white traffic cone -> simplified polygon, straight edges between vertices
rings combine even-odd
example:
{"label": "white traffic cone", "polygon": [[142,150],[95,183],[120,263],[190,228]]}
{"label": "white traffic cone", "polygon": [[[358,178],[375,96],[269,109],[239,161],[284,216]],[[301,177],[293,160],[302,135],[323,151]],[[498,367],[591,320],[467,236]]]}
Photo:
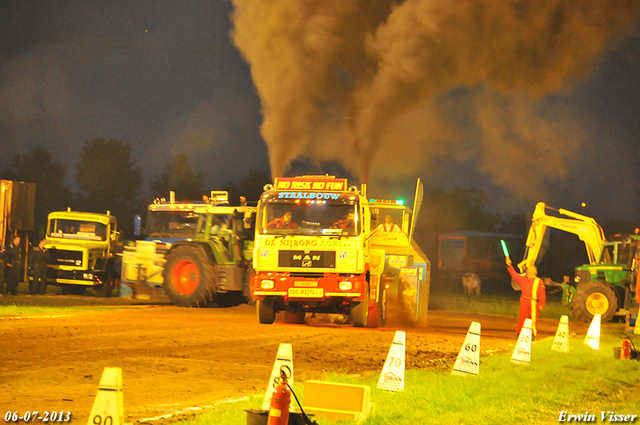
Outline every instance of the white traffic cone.
{"label": "white traffic cone", "polygon": [[587,334],[585,338],[584,343],[589,346],[595,350],[599,350],[599,344],[601,321],[601,314],[596,314],[593,318],[591,323]]}
{"label": "white traffic cone", "polygon": [[531,362],[532,325],[532,319],[526,319],[523,326],[518,338],[518,341],[512,355],[511,360],[513,363],[520,364],[530,364]]}
{"label": "white traffic cone", "polygon": [[393,341],[388,353],[381,375],[377,384],[377,388],[395,392],[404,390],[405,356],[405,351],[406,335],[404,331],[396,331]]}
{"label": "white traffic cone", "polygon": [[122,370],[118,367],[105,367],[100,382],[99,388],[88,420],[87,425],[100,424],[124,425],[123,387],[122,376]]}
{"label": "white traffic cone", "polygon": [[567,353],[568,351],[568,344],[569,324],[567,315],[562,315],[556,332],[554,341],[552,347],[552,351],[557,351]]}
{"label": "white traffic cone", "polygon": [[[280,343],[272,371],[265,394],[265,395],[262,407],[263,410],[269,410],[273,389],[277,384],[275,383],[275,379],[280,377],[280,371],[282,366],[286,366],[290,371],[290,377],[287,378],[287,381],[291,387],[293,387],[294,381],[294,371],[292,357],[292,345],[288,343]],[[292,397],[289,412],[294,412],[294,401]]]}
{"label": "white traffic cone", "polygon": [[470,326],[453,368],[452,374],[465,376],[470,374],[475,375],[479,374],[480,352],[480,344],[481,324],[477,322],[472,322]]}

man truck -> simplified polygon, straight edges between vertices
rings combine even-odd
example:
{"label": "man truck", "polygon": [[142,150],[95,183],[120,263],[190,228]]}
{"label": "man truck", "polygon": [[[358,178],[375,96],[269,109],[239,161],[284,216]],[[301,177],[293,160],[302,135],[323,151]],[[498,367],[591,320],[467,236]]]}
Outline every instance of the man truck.
{"label": "man truck", "polygon": [[122,249],[122,238],[118,230],[117,219],[107,210],[106,214],[100,213],[72,211],[69,207],[68,211],[57,211],[49,214],[45,238],[45,247],[47,251],[48,283],[60,286],[63,294],[71,294],[82,295],[87,288],[93,288],[98,296],[109,297],[118,288],[119,274],[119,268],[116,264],[117,254]]}
{"label": "man truck", "polygon": [[[258,204],[253,266],[255,273],[252,290],[260,323],[269,324],[274,322],[279,311],[285,312],[285,321],[300,323],[304,321],[306,313],[326,313],[342,315],[349,318],[355,327],[375,327],[385,325],[387,305],[394,306],[405,320],[415,324],[426,324],[429,291],[430,263],[412,238],[422,197],[422,183],[418,182],[412,211],[400,201],[368,199],[364,183],[360,188],[349,186],[346,179],[329,176],[300,176],[289,178],[276,178],[273,185],[266,185]],[[389,214],[399,227],[390,226],[386,232],[381,225]]]}

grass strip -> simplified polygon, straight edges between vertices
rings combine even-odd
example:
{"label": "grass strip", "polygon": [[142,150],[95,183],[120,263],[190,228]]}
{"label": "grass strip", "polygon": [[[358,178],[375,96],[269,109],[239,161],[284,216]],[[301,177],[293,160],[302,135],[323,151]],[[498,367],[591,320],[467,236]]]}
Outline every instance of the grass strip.
{"label": "grass strip", "polygon": [[[640,415],[640,362],[635,360],[619,360],[614,358],[613,348],[620,346],[620,334],[613,330],[606,330],[600,340],[600,350],[594,350],[583,344],[584,337],[570,339],[568,354],[551,351],[552,339],[533,343],[531,365],[515,365],[510,361],[511,353],[506,353],[481,357],[480,374],[473,376],[452,376],[449,371],[428,371],[410,370],[406,372],[404,392],[394,393],[376,389],[377,376],[362,379],[336,374],[327,375],[323,380],[372,386],[371,400],[375,405],[374,411],[362,424],[408,425],[434,423],[445,424],[557,424],[562,415],[595,415],[594,423],[609,423],[608,419],[602,420],[602,415],[607,413]],[[213,424],[232,425],[247,423],[245,409],[261,409],[262,394],[258,394],[245,401],[220,405],[208,412],[175,423],[195,425]],[[303,400],[303,383],[296,383],[294,389],[299,398]],[[320,424],[334,423],[324,419],[317,419]],[[343,421],[338,423],[351,424],[356,422]]]}

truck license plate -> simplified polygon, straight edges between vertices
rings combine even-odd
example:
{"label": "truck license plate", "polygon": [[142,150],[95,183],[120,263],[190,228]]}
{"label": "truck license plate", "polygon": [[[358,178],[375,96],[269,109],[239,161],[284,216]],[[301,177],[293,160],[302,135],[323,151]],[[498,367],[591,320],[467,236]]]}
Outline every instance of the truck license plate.
{"label": "truck license plate", "polygon": [[324,294],[323,292],[323,288],[289,288],[288,293],[288,297],[309,298],[322,298]]}

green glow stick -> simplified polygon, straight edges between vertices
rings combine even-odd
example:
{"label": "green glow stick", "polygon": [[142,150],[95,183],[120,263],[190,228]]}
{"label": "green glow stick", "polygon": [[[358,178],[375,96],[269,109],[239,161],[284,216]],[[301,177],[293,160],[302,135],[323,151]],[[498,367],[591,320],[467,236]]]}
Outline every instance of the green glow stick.
{"label": "green glow stick", "polygon": [[504,240],[500,240],[503,252],[505,256],[505,257],[509,257],[509,253],[507,248],[506,243]]}

